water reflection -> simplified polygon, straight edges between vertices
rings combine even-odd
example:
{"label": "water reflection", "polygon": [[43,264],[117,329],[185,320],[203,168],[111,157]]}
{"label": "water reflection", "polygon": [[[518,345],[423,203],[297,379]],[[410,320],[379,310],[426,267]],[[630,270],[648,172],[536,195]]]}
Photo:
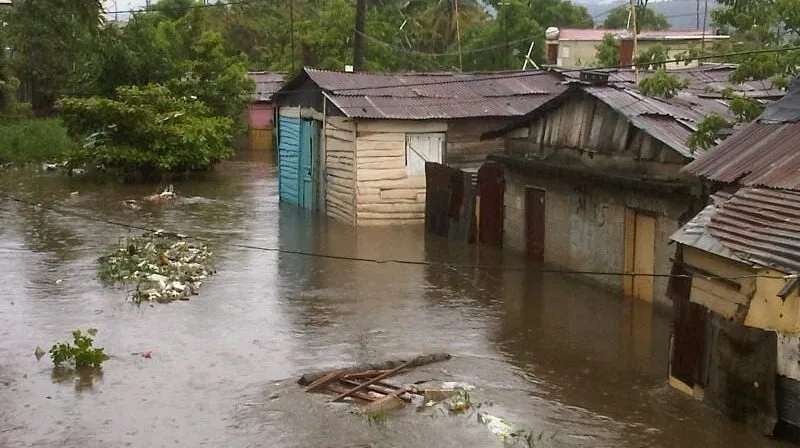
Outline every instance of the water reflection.
{"label": "water reflection", "polygon": [[82,392],[92,390],[97,382],[101,382],[103,377],[103,371],[101,367],[97,367],[89,366],[85,367],[71,368],[60,366],[52,369],[51,377],[53,384],[60,384],[73,383],[75,392]]}
{"label": "water reflection", "polygon": [[[669,319],[567,278],[534,270],[453,269],[436,266],[354,261],[343,258],[402,259],[512,267],[522,266],[524,261],[510,252],[425,237],[422,227],[357,229],[278,203],[275,169],[262,165],[229,162],[203,182],[190,180],[174,185],[181,199],[129,209],[119,202],[151,193],[152,186],[92,185],[55,176],[0,173],[0,188],[96,217],[151,227],[160,227],[212,238],[219,270],[190,301],[139,308],[124,302],[124,292],[104,288],[95,281],[96,258],[128,230],[100,222],[71,217],[16,213],[20,205],[0,201],[0,262],[4,267],[4,293],[0,305],[0,447],[45,446],[256,446],[489,447],[502,444],[473,418],[427,418],[415,412],[393,416],[384,427],[373,427],[343,405],[326,404],[325,397],[304,393],[293,381],[302,372],[354,362],[393,359],[424,352],[451,352],[452,361],[415,370],[407,380],[461,381],[475,385],[474,400],[494,402],[491,412],[527,429],[542,430],[553,446],[650,446],[681,447],[685,445],[745,447],[779,445],[747,432],[664,386]],[[67,330],[98,327],[101,345],[114,357],[105,363],[102,375],[54,376],[31,356],[32,347],[59,339]],[[263,250],[276,247],[289,251],[321,252],[342,257],[336,260]],[[124,355],[152,350],[152,358]]]}

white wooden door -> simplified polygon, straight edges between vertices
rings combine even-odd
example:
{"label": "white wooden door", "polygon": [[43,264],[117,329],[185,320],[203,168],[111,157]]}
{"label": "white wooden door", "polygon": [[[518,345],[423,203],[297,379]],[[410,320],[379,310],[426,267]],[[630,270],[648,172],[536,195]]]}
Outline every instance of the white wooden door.
{"label": "white wooden door", "polygon": [[425,172],[425,162],[433,162],[442,163],[443,159],[445,140],[445,133],[410,133],[406,135],[406,167],[408,176],[424,176]]}

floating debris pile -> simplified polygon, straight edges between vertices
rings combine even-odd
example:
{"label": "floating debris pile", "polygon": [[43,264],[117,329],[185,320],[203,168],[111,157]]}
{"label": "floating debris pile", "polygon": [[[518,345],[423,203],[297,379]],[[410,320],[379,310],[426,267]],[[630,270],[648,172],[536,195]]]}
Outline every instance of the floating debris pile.
{"label": "floating debris pile", "polygon": [[190,296],[198,294],[202,281],[215,272],[211,263],[212,252],[204,245],[189,241],[186,236],[158,231],[147,232],[140,236],[123,238],[113,250],[99,259],[100,267],[99,278],[107,284],[134,284],[135,288],[129,295],[130,300],[137,303],[144,301],[169,302],[175,300],[189,300]]}

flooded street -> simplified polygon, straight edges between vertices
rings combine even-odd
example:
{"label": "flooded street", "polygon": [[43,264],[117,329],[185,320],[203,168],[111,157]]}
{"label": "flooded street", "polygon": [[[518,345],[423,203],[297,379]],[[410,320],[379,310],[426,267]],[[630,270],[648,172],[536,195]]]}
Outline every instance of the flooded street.
{"label": "flooded street", "polygon": [[[153,187],[92,183],[54,174],[12,170],[0,171],[0,192],[89,216],[95,220],[57,213],[0,197],[0,263],[4,285],[0,294],[0,446],[5,447],[421,447],[494,447],[503,445],[473,416],[449,416],[409,411],[389,416],[385,426],[371,425],[347,404],[327,405],[327,396],[306,394],[294,383],[302,372],[352,363],[402,358],[425,352],[449,352],[454,359],[414,370],[402,379],[468,382],[473,402],[491,401],[489,412],[542,436],[541,446],[675,447],[700,446],[785,446],[754,434],[665,385],[670,319],[561,275],[498,269],[452,269],[420,264],[374,263],[308,256],[290,252],[309,252],[351,257],[522,267],[524,261],[512,254],[425,237],[421,228],[352,228],[278,203],[276,172],[265,164],[241,161],[225,163],[205,179],[175,183],[176,200],[142,205],[137,211],[120,204],[153,193]],[[136,305],[125,301],[125,289],[104,288],[96,279],[97,258],[129,230],[101,221],[105,219],[212,239],[217,271],[190,301]],[[98,328],[96,343],[111,355],[100,377],[55,377],[48,355],[37,362],[33,350],[69,336],[72,329]],[[153,351],[148,360],[137,353]]]}

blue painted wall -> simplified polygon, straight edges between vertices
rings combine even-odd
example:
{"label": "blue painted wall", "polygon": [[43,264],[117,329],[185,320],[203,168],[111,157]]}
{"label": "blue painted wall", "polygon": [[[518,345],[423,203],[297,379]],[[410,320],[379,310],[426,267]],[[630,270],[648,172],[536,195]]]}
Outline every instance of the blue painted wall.
{"label": "blue painted wall", "polygon": [[279,142],[278,146],[279,168],[279,196],[281,201],[296,205],[300,205],[299,183],[300,159],[300,138],[301,120],[297,118],[285,117],[281,116],[278,123],[278,138]]}
{"label": "blue painted wall", "polygon": [[279,192],[280,200],[307,209],[312,209],[314,196],[313,155],[317,153],[318,143],[319,123],[315,121],[281,116],[278,123],[279,147]]}

